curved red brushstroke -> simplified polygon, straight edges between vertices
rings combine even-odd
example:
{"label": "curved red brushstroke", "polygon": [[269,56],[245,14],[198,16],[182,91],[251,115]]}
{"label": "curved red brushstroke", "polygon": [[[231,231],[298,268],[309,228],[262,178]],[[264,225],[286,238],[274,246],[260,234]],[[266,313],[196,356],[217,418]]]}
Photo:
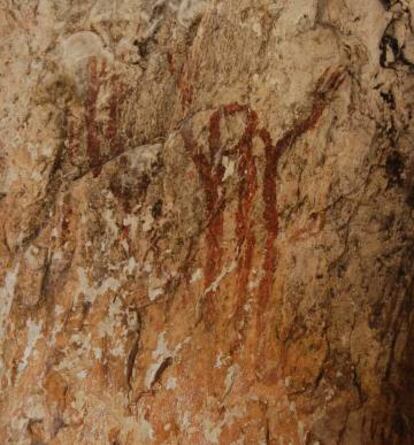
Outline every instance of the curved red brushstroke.
{"label": "curved red brushstroke", "polygon": [[234,318],[239,319],[241,315],[245,301],[249,277],[251,270],[256,239],[253,228],[254,222],[250,218],[254,200],[258,188],[257,179],[257,171],[252,151],[253,147],[253,141],[257,128],[258,121],[257,114],[248,107],[235,104],[229,106],[232,113],[242,110],[246,113],[246,126],[243,135],[233,150],[238,154],[238,175],[239,179],[238,196],[238,205],[236,215],[236,232],[238,255],[237,267],[236,271],[237,275],[237,300]]}
{"label": "curved red brushstroke", "polygon": [[86,142],[86,149],[89,160],[89,165],[95,176],[99,175],[101,162],[100,157],[100,142],[98,134],[98,125],[96,120],[97,110],[97,101],[101,84],[98,76],[97,67],[97,62],[95,58],[92,58],[88,66],[89,70],[89,75],[88,84],[84,106],[85,108]]}
{"label": "curved red brushstroke", "polygon": [[343,71],[338,70],[330,74],[327,69],[317,82],[313,103],[310,112],[305,118],[298,121],[273,145],[269,132],[263,128],[258,133],[265,146],[265,157],[266,161],[264,174],[263,199],[265,207],[263,215],[267,232],[263,265],[264,274],[259,286],[258,311],[256,329],[259,341],[257,355],[258,362],[263,361],[262,355],[265,351],[266,337],[259,335],[264,331],[264,317],[267,313],[267,308],[273,288],[274,274],[277,264],[275,245],[279,230],[279,222],[277,204],[277,188],[276,180],[279,161],[286,150],[295,144],[300,137],[310,130],[314,129],[332,97],[332,93],[336,91],[344,80]]}
{"label": "curved red brushstroke", "polygon": [[327,70],[318,81],[313,104],[307,117],[296,122],[274,145],[268,129],[262,128],[258,129],[258,116],[248,105],[233,103],[222,106],[210,116],[208,142],[209,158],[199,149],[188,124],[181,132],[187,152],[189,153],[198,171],[206,197],[206,204],[209,221],[206,236],[207,251],[205,269],[206,310],[204,315],[211,321],[215,311],[214,304],[215,290],[210,288],[221,271],[223,251],[222,247],[224,202],[219,187],[223,187],[222,195],[224,195],[222,156],[224,151],[221,145],[221,135],[220,124],[222,119],[242,112],[246,118],[244,131],[239,141],[229,152],[238,155],[238,204],[236,214],[236,233],[238,253],[237,274],[237,300],[235,317],[239,316],[244,304],[256,241],[251,216],[254,198],[257,191],[257,173],[252,149],[254,137],[258,137],[264,143],[265,159],[262,196],[264,205],[263,218],[267,234],[264,247],[263,269],[264,273],[259,285],[257,329],[262,330],[262,316],[265,312],[272,292],[274,276],[277,263],[275,244],[279,229],[277,202],[277,185],[276,180],[279,161],[283,153],[290,147],[305,133],[315,127],[328,103],[328,96],[339,87],[343,80],[342,71],[338,70],[329,76]]}

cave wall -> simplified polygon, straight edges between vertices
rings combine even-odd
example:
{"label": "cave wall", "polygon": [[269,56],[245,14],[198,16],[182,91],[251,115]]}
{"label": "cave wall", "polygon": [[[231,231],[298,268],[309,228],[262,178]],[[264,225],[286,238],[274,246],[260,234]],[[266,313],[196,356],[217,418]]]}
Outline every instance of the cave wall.
{"label": "cave wall", "polygon": [[30,0],[22,2],[2,1],[0,13],[0,435],[7,444],[105,444],[116,445],[177,444],[410,445],[414,439],[413,331],[414,197],[413,109],[414,89],[414,1],[365,0],[116,0]]}

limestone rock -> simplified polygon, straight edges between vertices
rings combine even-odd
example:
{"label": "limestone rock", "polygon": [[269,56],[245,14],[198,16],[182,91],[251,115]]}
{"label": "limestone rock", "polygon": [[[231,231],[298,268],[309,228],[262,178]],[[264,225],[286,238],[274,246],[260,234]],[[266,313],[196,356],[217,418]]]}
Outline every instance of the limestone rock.
{"label": "limestone rock", "polygon": [[5,444],[230,445],[359,445],[410,445],[414,439],[414,337],[413,306],[414,153],[413,0],[298,0],[159,0],[77,1],[29,0],[22,2],[3,1],[0,16],[0,436]]}

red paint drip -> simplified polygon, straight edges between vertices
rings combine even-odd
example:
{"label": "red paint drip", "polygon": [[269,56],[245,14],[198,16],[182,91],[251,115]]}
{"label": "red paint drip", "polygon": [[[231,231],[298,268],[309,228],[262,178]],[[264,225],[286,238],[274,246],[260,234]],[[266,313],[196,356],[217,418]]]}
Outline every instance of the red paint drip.
{"label": "red paint drip", "polygon": [[268,131],[264,129],[259,130],[259,135],[263,142],[265,147],[265,165],[263,191],[264,212],[263,215],[267,232],[268,233],[265,245],[265,256],[263,265],[264,275],[259,288],[260,290],[259,303],[262,307],[266,305],[269,299],[272,289],[272,285],[274,273],[276,266],[276,253],[274,250],[274,243],[278,235],[279,226],[277,204],[277,187],[276,180],[279,161],[283,153],[290,147],[295,144],[299,137],[315,127],[323,112],[327,104],[317,100],[314,103],[309,116],[303,120],[298,122],[279,139],[273,148],[271,137]]}
{"label": "red paint drip", "polygon": [[[92,58],[89,64],[89,74],[88,85],[84,107],[84,118],[86,130],[86,151],[89,161],[89,165],[95,177],[99,174],[106,159],[110,159],[122,152],[125,141],[119,129],[120,107],[125,96],[125,91],[124,86],[114,74],[110,79],[110,87],[111,93],[107,104],[108,118],[106,124],[98,122],[97,115],[97,107],[100,90],[104,82],[106,71],[106,66],[104,62],[99,73],[98,71],[96,58]],[[103,148],[109,145],[109,153],[104,153]],[[100,139],[104,136],[104,140]]]}
{"label": "red paint drip", "polygon": [[[64,114],[63,126],[66,138],[65,142],[67,158],[70,164],[80,167],[81,174],[91,171],[95,177],[99,175],[104,164],[124,151],[127,138],[133,138],[133,130],[131,126],[120,126],[122,106],[127,92],[125,84],[121,82],[115,72],[109,77],[105,61],[98,62],[96,58],[91,57],[88,63],[87,72],[88,76],[81,119],[76,118],[68,108]],[[109,98],[101,102],[100,94],[104,86],[108,93]]]}
{"label": "red paint drip", "polygon": [[118,128],[118,91],[117,84],[113,82],[112,89],[112,93],[109,100],[109,117],[107,126],[105,134],[109,142],[110,146],[112,152],[116,147]]}
{"label": "red paint drip", "polygon": [[209,131],[209,148],[210,160],[199,150],[189,129],[183,129],[182,134],[185,146],[191,157],[197,169],[202,183],[206,198],[206,204],[209,221],[206,233],[206,249],[207,247],[206,261],[204,274],[205,288],[207,292],[206,296],[205,319],[207,323],[213,318],[214,310],[214,302],[215,290],[210,288],[220,270],[222,261],[222,249],[221,244],[223,233],[223,207],[220,201],[219,189],[224,175],[224,170],[221,164],[215,165],[215,159],[220,147],[220,111],[216,111],[210,118]]}
{"label": "red paint drip", "polygon": [[273,277],[276,266],[276,253],[274,250],[274,244],[278,234],[278,217],[277,202],[276,179],[279,157],[279,153],[277,148],[273,147],[271,137],[267,130],[261,129],[258,136],[263,140],[265,151],[265,166],[263,182],[263,189],[262,193],[264,205],[264,210],[263,214],[264,222],[267,233],[265,244],[264,262],[263,265],[264,275],[260,283],[259,290],[259,306],[261,307],[267,304],[272,289]]}
{"label": "red paint drip", "polygon": [[86,92],[85,109],[86,137],[87,153],[89,160],[89,165],[93,172],[94,176],[97,176],[100,172],[101,157],[100,148],[100,143],[98,135],[98,125],[96,120],[97,110],[97,103],[100,87],[100,82],[97,71],[97,62],[95,58],[92,58],[89,64],[89,77],[87,93]]}
{"label": "red paint drip", "polygon": [[120,82],[116,76],[113,76],[111,80],[111,95],[109,101],[108,121],[105,135],[109,143],[110,153],[111,157],[118,155],[124,150],[125,140],[119,128],[120,118],[120,108],[125,98],[125,85]]}
{"label": "red paint drip", "polygon": [[224,175],[224,168],[222,164],[222,152],[220,123],[223,118],[241,112],[246,113],[246,127],[240,140],[231,151],[239,154],[239,161],[238,170],[240,179],[238,194],[238,207],[236,215],[236,232],[239,250],[243,249],[243,253],[240,253],[237,268],[239,277],[238,292],[240,306],[245,295],[254,252],[255,240],[250,215],[254,197],[257,189],[256,169],[252,152],[252,143],[257,125],[257,115],[246,106],[234,103],[226,105],[213,113],[210,118],[208,143],[209,153],[209,160],[204,154],[200,152],[188,130],[182,132],[187,151],[189,152],[195,164],[202,182],[206,198],[207,213],[210,220],[207,229],[206,237],[207,251],[205,269],[205,277],[206,303],[205,318],[211,320],[215,312],[214,304],[215,292],[211,287],[221,270],[223,252],[222,248],[223,226],[223,204],[220,194],[220,187],[224,187],[222,183]]}
{"label": "red paint drip", "polygon": [[73,121],[70,116],[66,118],[66,127],[68,142],[67,147],[69,159],[72,163],[76,163],[76,157],[79,153],[80,147],[80,135],[79,128],[76,127]]}
{"label": "red paint drip", "polygon": [[257,171],[252,151],[253,145],[253,140],[256,130],[258,121],[256,113],[247,107],[236,104],[227,105],[225,109],[228,114],[232,114],[242,111],[246,113],[246,126],[243,135],[234,150],[238,155],[238,175],[239,179],[238,200],[238,205],[236,215],[236,235],[239,255],[237,269],[237,289],[236,320],[239,318],[245,301],[249,276],[251,270],[256,239],[253,229],[254,224],[250,218],[253,205],[253,201],[257,190]]}
{"label": "red paint drip", "polygon": [[[224,176],[224,168],[217,160],[220,148],[220,111],[213,113],[210,119],[209,130],[209,142],[210,160],[208,178],[205,174],[206,163],[203,164],[199,162],[198,168],[200,173],[204,171],[204,181],[207,198],[207,207],[211,220],[207,232],[207,245],[208,253],[207,258],[205,284],[207,289],[213,282],[220,270],[222,261],[222,249],[221,242],[223,235],[223,206],[220,200],[219,190]],[[216,292],[212,292],[212,297]]]}
{"label": "red paint drip", "polygon": [[73,215],[73,211],[70,205],[69,198],[66,196],[63,201],[62,208],[61,231],[61,245],[64,245],[66,241],[67,241],[70,234],[70,223],[72,215]]}
{"label": "red paint drip", "polygon": [[[295,123],[277,142],[274,147],[269,133],[266,129],[259,130],[259,135],[265,145],[265,165],[263,191],[264,210],[263,215],[267,232],[267,236],[265,244],[265,255],[263,265],[264,275],[260,283],[258,303],[257,334],[264,332],[263,319],[268,312],[267,308],[273,287],[274,273],[277,265],[275,247],[275,243],[279,230],[277,202],[277,187],[276,180],[279,161],[284,152],[296,143],[298,139],[308,131],[315,128],[328,103],[329,95],[338,89],[344,80],[342,71],[338,71],[328,76],[328,70],[321,77],[317,84],[317,89],[310,113],[306,118]],[[265,350],[265,338],[260,337],[257,358],[260,361]]]}

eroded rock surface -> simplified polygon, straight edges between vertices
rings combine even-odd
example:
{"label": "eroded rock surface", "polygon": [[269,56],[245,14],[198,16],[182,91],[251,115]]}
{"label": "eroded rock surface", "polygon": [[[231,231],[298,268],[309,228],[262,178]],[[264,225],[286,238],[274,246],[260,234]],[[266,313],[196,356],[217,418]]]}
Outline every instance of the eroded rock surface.
{"label": "eroded rock surface", "polygon": [[232,0],[2,1],[0,11],[0,437],[5,444],[134,444],[409,445],[414,441],[413,330],[414,102],[414,3],[410,0],[279,0]]}

